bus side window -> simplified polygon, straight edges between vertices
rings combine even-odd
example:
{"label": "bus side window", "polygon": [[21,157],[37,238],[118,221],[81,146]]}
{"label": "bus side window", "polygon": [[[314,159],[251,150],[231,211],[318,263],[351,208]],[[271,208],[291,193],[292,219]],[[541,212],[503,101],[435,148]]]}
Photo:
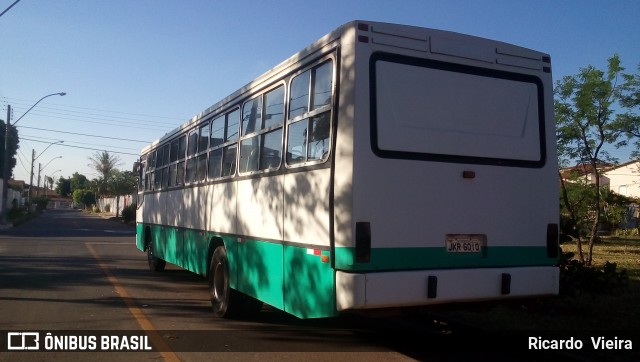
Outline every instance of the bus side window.
{"label": "bus side window", "polygon": [[329,151],[330,125],[330,112],[326,112],[314,117],[312,117],[309,123],[309,146],[307,156],[309,160],[320,160],[325,159]]}
{"label": "bus side window", "polygon": [[309,108],[309,102],[310,74],[312,71],[308,70],[303,73],[295,77],[291,83],[289,105],[289,120],[308,112]]}
{"label": "bus side window", "polygon": [[178,140],[178,148],[176,158],[179,161],[176,165],[176,174],[175,185],[183,185],[185,180],[185,174],[184,170],[185,166],[185,162],[184,162],[186,151],[186,136],[181,136]]}
{"label": "bus side window", "polygon": [[[288,165],[293,165],[311,161],[321,161],[326,159],[329,153],[330,141],[332,95],[333,83],[333,61],[327,61],[319,66],[295,76],[291,82],[291,90],[289,102],[289,118],[287,136],[287,145],[286,160]],[[307,118],[300,117],[308,114]]]}
{"label": "bus side window", "polygon": [[284,87],[280,86],[245,103],[243,110],[243,136],[252,132],[256,132],[256,134],[243,139],[240,143],[240,173],[262,170],[277,169],[280,165],[281,161],[282,147],[282,129],[284,118]]}
{"label": "bus side window", "polygon": [[332,85],[333,75],[332,62],[328,62],[315,69],[314,74],[312,101],[311,111],[331,104],[332,94]]}
{"label": "bus side window", "polygon": [[221,177],[231,176],[235,174],[236,154],[237,142],[240,122],[240,110],[236,109],[228,113],[215,119],[211,122],[210,139],[210,148],[208,156],[208,178],[213,179]]}
{"label": "bus side window", "polygon": [[236,160],[237,146],[238,145],[234,144],[224,148],[223,159],[222,172],[222,176],[230,176],[235,174],[236,168]]}

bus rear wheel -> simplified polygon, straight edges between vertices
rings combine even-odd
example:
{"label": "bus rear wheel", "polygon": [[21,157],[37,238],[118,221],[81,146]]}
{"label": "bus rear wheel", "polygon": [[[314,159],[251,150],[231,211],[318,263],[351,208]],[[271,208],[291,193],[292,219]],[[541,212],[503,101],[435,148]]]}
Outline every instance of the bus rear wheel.
{"label": "bus rear wheel", "polygon": [[156,257],[154,249],[154,244],[151,240],[148,245],[147,250],[148,263],[150,271],[155,272],[159,272],[164,270],[166,265],[166,261],[157,257]]}
{"label": "bus rear wheel", "polygon": [[211,259],[209,274],[209,284],[210,298],[214,314],[218,317],[227,318],[233,318],[239,316],[242,299],[242,295],[238,292],[230,287],[229,264],[225,247],[219,245],[215,250]]}

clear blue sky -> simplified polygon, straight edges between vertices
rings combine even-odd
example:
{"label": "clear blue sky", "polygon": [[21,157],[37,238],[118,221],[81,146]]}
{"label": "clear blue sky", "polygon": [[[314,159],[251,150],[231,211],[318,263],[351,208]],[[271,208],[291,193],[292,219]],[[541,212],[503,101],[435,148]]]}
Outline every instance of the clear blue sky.
{"label": "clear blue sky", "polygon": [[[65,97],[48,97],[18,123],[20,135],[19,161],[14,171],[15,178],[28,181],[32,148],[39,157],[36,163],[48,164],[42,174],[67,177],[77,171],[92,179],[98,175],[88,167],[88,158],[94,151],[75,147],[82,147],[137,154],[145,144],[117,139],[153,141],[343,23],[355,19],[381,21],[447,30],[499,40],[546,52],[552,55],[554,80],[578,72],[579,68],[590,64],[604,69],[608,57],[617,52],[627,70],[634,71],[640,63],[640,1],[560,1],[544,0],[536,1],[498,0],[488,1],[326,0],[322,1],[164,0],[22,0],[0,18],[0,119],[5,119],[7,104],[14,107],[14,121],[42,96],[57,92],[67,92]],[[129,170],[136,156],[121,153],[121,169]],[[55,145],[44,151],[48,143],[63,139],[66,147]],[[100,136],[104,138],[52,132],[44,129]],[[0,0],[1,12],[15,0]]]}

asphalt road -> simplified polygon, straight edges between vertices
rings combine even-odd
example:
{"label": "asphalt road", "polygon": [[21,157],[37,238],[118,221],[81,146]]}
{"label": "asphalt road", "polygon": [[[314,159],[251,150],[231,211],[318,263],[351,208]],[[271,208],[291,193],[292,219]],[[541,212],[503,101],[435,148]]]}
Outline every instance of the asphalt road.
{"label": "asphalt road", "polygon": [[[135,228],[115,221],[77,211],[49,211],[21,226],[0,233],[0,360],[15,361],[38,361],[90,359],[95,360],[166,360],[170,361],[229,360],[329,360],[333,361],[420,360],[453,361],[463,359],[522,360],[523,356],[509,347],[503,336],[491,336],[482,331],[464,326],[453,326],[420,312],[409,316],[376,317],[351,316],[321,320],[301,320],[266,306],[258,316],[251,320],[227,320],[215,318],[210,311],[206,279],[171,265],[162,273],[153,273],[148,270],[145,254],[135,248]],[[13,348],[20,343],[10,339],[9,332],[39,332],[39,353],[7,349],[10,343]],[[152,351],[132,352],[97,352],[104,335],[118,337],[115,347],[124,348],[121,341],[125,338],[130,349],[136,337],[140,348],[149,347]],[[73,347],[77,350],[91,347],[92,337],[96,347],[90,352],[65,352],[59,350]],[[57,338],[58,345],[51,343],[45,349],[47,333],[51,333],[50,342]]]}

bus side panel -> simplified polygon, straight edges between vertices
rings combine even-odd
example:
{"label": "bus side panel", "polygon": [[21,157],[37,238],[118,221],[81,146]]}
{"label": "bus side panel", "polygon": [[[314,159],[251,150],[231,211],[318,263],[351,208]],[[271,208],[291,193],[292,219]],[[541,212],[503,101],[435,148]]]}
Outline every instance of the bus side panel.
{"label": "bus side panel", "polygon": [[183,246],[184,233],[180,227],[183,213],[182,199],[184,194],[184,190],[171,190],[173,191],[163,192],[162,197],[166,210],[163,210],[164,215],[161,219],[165,220],[164,235],[163,241],[165,245],[164,247],[167,253],[163,259],[170,263],[182,266]]}
{"label": "bus side panel", "polygon": [[293,242],[329,247],[330,242],[329,229],[330,214],[329,203],[330,168],[311,171],[286,174],[284,184],[285,199],[284,232],[284,240]]}
{"label": "bus side panel", "polygon": [[[154,212],[155,202],[155,198],[153,194],[148,193],[140,194],[143,199],[142,205],[138,208],[137,213],[137,218],[138,224],[136,234],[136,240],[137,246],[139,250],[144,251],[146,247],[145,243],[146,241],[145,229],[152,224],[152,217]],[[149,235],[150,238],[153,235]]]}
{"label": "bus side panel", "polygon": [[261,238],[282,241],[283,237],[283,176],[268,177],[256,178],[238,181],[238,234],[248,236],[260,236]]}
{"label": "bus side panel", "polygon": [[207,235],[204,230],[206,217],[205,212],[207,208],[202,206],[207,199],[208,187],[192,187],[184,190],[184,196],[185,208],[182,214],[185,219],[182,224],[187,228],[184,231],[183,236],[181,253],[178,265],[188,270],[201,275],[206,275],[206,268],[202,269],[203,261],[208,258],[208,244]]}
{"label": "bus side panel", "polygon": [[[340,86],[336,120],[337,122],[333,154],[334,159],[333,184],[334,191],[333,198],[333,215],[334,248],[351,247],[353,238],[352,232],[353,218],[352,210],[353,200],[354,136],[354,120],[359,109],[355,104],[367,104],[368,92],[356,92],[356,84],[354,80],[359,78],[356,73],[366,74],[367,68],[360,65],[356,70],[356,61],[355,46],[356,30],[348,27],[341,39],[339,82]],[[332,261],[335,267],[338,263],[338,259]],[[348,261],[347,264],[353,264],[353,261]]]}
{"label": "bus side panel", "polygon": [[183,218],[181,225],[189,229],[204,230],[205,226],[205,207],[203,207],[205,200],[207,200],[207,188],[203,187],[191,187],[183,189],[183,197],[184,209],[181,214]]}
{"label": "bus side panel", "polygon": [[152,217],[155,211],[155,200],[154,195],[150,193],[146,193],[143,197],[144,197],[144,201],[141,207],[142,211],[142,216],[139,220],[143,223],[147,225],[153,223]]}
{"label": "bus side panel", "polygon": [[334,281],[334,273],[331,267],[329,250],[323,250],[292,246],[285,246],[284,254],[285,298],[284,310],[300,318],[313,318],[330,317],[336,315]]}
{"label": "bus side panel", "polygon": [[144,242],[145,244],[144,235],[144,231],[145,227],[144,223],[140,222],[136,223],[136,248],[144,252],[145,248]]}
{"label": "bus side panel", "polygon": [[[207,212],[206,229],[217,233],[234,234],[238,234],[237,226],[236,207],[236,191],[237,185],[234,181],[207,186],[210,188],[206,201],[203,200],[204,204],[209,206]],[[227,250],[228,254],[231,251]]]}
{"label": "bus side panel", "polygon": [[[283,247],[282,243],[283,227],[283,176],[272,176],[238,181],[238,232],[242,239],[238,246],[237,262],[239,291],[261,300],[279,309],[283,309]],[[259,235],[261,240],[253,238]]]}
{"label": "bus side panel", "polygon": [[208,233],[202,230],[186,229],[184,232],[183,246],[181,262],[180,266],[190,271],[203,276],[207,275],[209,266],[207,261],[208,255],[208,248],[209,242],[208,237]]}
{"label": "bus side panel", "polygon": [[177,228],[165,226],[154,225],[151,229],[152,241],[154,245],[157,257],[173,264],[179,265],[180,257],[182,253],[181,247],[182,241],[182,234]]}
{"label": "bus side panel", "polygon": [[235,263],[238,268],[238,290],[273,306],[280,309],[284,309],[283,276],[283,245],[279,244],[249,239],[243,239],[242,243],[238,243],[238,257]]}

